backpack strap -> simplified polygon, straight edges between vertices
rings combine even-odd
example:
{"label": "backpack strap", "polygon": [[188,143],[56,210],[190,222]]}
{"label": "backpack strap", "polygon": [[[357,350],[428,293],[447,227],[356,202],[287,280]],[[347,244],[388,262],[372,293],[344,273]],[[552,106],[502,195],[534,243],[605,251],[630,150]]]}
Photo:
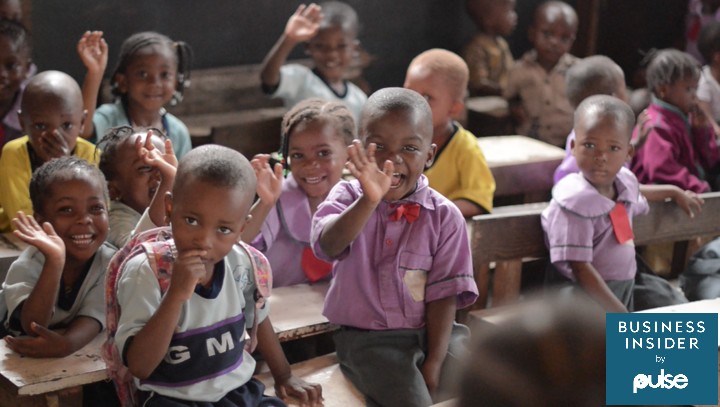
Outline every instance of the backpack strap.
{"label": "backpack strap", "polygon": [[259,310],[263,308],[269,295],[270,297],[272,286],[272,276],[270,264],[265,256],[257,249],[241,241],[237,245],[243,249],[249,258],[254,275],[256,289],[253,295],[255,303],[253,322],[250,332],[250,339],[246,345],[246,349],[250,354],[254,351],[257,345],[257,335],[258,319]]}

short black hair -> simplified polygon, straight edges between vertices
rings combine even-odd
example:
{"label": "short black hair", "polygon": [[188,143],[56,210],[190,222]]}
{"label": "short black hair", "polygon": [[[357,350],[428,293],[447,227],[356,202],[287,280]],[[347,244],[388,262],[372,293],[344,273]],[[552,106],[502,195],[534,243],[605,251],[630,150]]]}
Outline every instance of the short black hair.
{"label": "short black hair", "polygon": [[706,64],[711,65],[714,54],[720,51],[720,22],[716,21],[711,21],[702,27],[698,39],[697,46],[700,53],[704,59]]}
{"label": "short black hair", "polygon": [[14,20],[0,19],[0,37],[8,38],[18,50],[24,50],[30,58],[32,51],[32,42],[30,33],[22,23]]}
{"label": "short black hair", "polygon": [[338,1],[329,1],[320,4],[321,10],[324,17],[320,24],[320,29],[324,29],[333,26],[337,26],[341,28],[343,32],[349,33],[355,36],[358,34],[359,28],[359,20],[356,11],[346,3]]}
{"label": "short black hair", "polygon": [[378,90],[370,96],[364,105],[361,122],[361,128],[365,129],[368,121],[380,114],[392,111],[403,111],[412,112],[425,134],[429,134],[431,139],[433,133],[432,122],[432,112],[426,99],[416,92],[408,89],[395,87],[391,87]]}
{"label": "short black hair", "polygon": [[187,43],[180,41],[174,41],[162,34],[156,32],[148,31],[134,34],[129,37],[122,43],[117,64],[110,77],[113,95],[123,98],[127,96],[122,94],[118,88],[116,78],[118,74],[124,74],[135,56],[140,50],[146,47],[157,45],[166,46],[176,58],[177,66],[177,79],[176,90],[171,101],[172,106],[178,103],[183,99],[184,89],[190,85],[190,70],[193,55],[191,47]]}
{"label": "short black hair", "polygon": [[247,158],[237,151],[220,145],[208,144],[193,149],[184,156],[179,162],[172,193],[175,197],[184,189],[189,180],[194,179],[219,187],[235,188],[239,187],[250,192],[254,197],[256,184],[256,178],[253,170]]}
{"label": "short black hair", "polygon": [[107,183],[103,174],[97,167],[85,160],[76,156],[71,155],[52,159],[46,162],[33,172],[29,187],[30,198],[34,212],[42,215],[46,203],[53,184],[59,181],[66,181],[83,178],[88,179],[98,179],[103,189],[103,193],[106,203],[109,201],[109,195],[107,187]]}
{"label": "short black hair", "polygon": [[593,95],[582,101],[575,111],[574,120],[576,126],[581,121],[580,119],[589,115],[612,116],[629,129],[628,133],[628,137],[632,135],[632,130],[635,124],[635,115],[631,107],[626,103],[615,97],[607,95]]}
{"label": "short black hair", "polygon": [[672,84],[679,80],[690,77],[699,77],[700,73],[700,66],[697,60],[687,53],[674,49],[665,49],[657,51],[651,51],[650,56],[651,60],[647,68],[646,75],[647,87],[654,94],[659,86]]}
{"label": "short black hair", "polygon": [[167,138],[165,134],[161,130],[154,128],[134,128],[130,126],[116,126],[108,129],[102,139],[97,143],[96,154],[100,154],[99,168],[103,173],[108,181],[115,179],[118,173],[117,169],[126,164],[117,161],[117,155],[120,145],[133,134],[144,133],[151,129],[153,134],[158,136],[163,140]]}
{"label": "short black hair", "polygon": [[566,94],[572,106],[576,107],[586,98],[592,95],[599,94],[613,95],[618,85],[618,81],[622,79],[622,69],[611,59],[602,55],[595,55],[583,59],[574,64],[567,70],[565,83],[566,85]]}

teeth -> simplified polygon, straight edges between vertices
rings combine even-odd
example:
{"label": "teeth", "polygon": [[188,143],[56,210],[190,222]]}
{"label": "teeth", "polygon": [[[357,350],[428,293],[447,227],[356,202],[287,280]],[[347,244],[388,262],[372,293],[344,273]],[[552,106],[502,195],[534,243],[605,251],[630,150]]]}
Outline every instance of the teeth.
{"label": "teeth", "polygon": [[91,243],[93,235],[91,234],[84,234],[82,235],[72,235],[71,238],[73,242],[77,245],[87,245]]}
{"label": "teeth", "polygon": [[391,181],[391,189],[393,189],[399,187],[400,184],[402,179],[402,175],[399,173],[393,173],[393,177]]}
{"label": "teeth", "polygon": [[306,177],[305,179],[306,183],[311,184],[316,184],[322,181],[322,177]]}

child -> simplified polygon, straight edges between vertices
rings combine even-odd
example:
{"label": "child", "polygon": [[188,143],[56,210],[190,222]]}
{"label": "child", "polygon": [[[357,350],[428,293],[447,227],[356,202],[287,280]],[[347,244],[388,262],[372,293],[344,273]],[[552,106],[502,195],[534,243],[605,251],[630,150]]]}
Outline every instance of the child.
{"label": "child", "polygon": [[464,109],[464,99],[468,78],[468,69],[462,58],[452,52],[440,49],[433,49],[422,53],[413,59],[407,71],[404,87],[416,91],[427,99],[432,110],[433,130],[433,142],[437,147],[437,153],[431,166],[424,171],[432,188],[450,200],[457,206],[464,217],[491,212],[495,181],[474,135],[460,126],[454,119],[461,115]]}
{"label": "child", "polygon": [[[317,281],[329,277],[332,266],[315,258],[310,247],[310,233],[311,219],[318,206],[327,196],[332,187],[340,181],[347,158],[347,147],[355,137],[355,125],[352,114],[342,103],[314,98],[301,102],[285,115],[282,125],[282,150],[292,171],[291,176],[283,181],[279,174],[274,175],[270,169],[267,155],[257,156],[252,163],[258,177],[258,193],[260,200],[253,209],[251,219],[242,236],[266,255],[273,269],[273,282],[276,287]],[[275,193],[262,193],[268,188],[261,188],[263,173],[275,181]]]}
{"label": "child", "polygon": [[720,1],[716,0],[690,0],[688,3],[688,12],[686,18],[686,52],[698,60],[710,65],[711,61],[704,56],[700,48],[699,41],[700,33],[705,26],[716,21],[720,21]]}
{"label": "child", "polygon": [[[648,119],[643,129],[648,133],[644,143],[637,151],[633,158],[631,167],[640,182],[645,184],[656,183],[670,184],[699,193],[710,191],[714,184],[720,155],[714,132],[703,112],[697,108],[696,91],[700,71],[697,63],[690,55],[680,51],[669,49],[659,51],[648,66],[647,73],[648,87],[653,94],[652,102],[648,109]],[[641,130],[636,127],[636,135]]]}
{"label": "child", "polygon": [[95,141],[106,132],[108,128],[123,125],[161,129],[172,142],[176,156],[180,158],[192,148],[188,129],[179,119],[165,110],[164,105],[175,104],[181,101],[184,89],[189,82],[191,54],[190,46],[183,42],[175,42],[163,35],[155,32],[143,32],[134,34],[123,42],[117,64],[111,76],[112,93],[117,97],[115,103],[105,104],[95,110],[97,97],[107,63],[108,50],[100,32],[85,32],[78,44],[78,53],[88,71],[83,86],[83,94],[86,108],[91,119],[83,133],[83,137]]}
{"label": "child", "polygon": [[580,296],[558,295],[521,304],[519,310],[490,329],[479,330],[465,367],[460,384],[460,395],[457,407],[507,407],[552,406],[593,407],[605,406],[606,381],[605,314],[597,305]]}
{"label": "child", "polygon": [[0,3],[0,19],[5,20],[10,20],[18,22],[21,22],[22,18],[22,10],[20,0],[2,0]]}
{"label": "child", "polygon": [[6,144],[0,157],[0,231],[5,232],[10,231],[9,217],[21,210],[28,215],[32,215],[32,206],[28,190],[32,172],[51,159],[72,154],[96,165],[98,158],[94,146],[88,142],[77,137],[82,133],[85,117],[82,98],[79,86],[69,75],[58,71],[45,71],[30,79],[24,92],[19,116],[23,130],[27,135]]}
{"label": "child", "polygon": [[543,3],[536,9],[533,22],[529,30],[529,37],[534,49],[524,54],[511,69],[504,97],[509,100],[513,119],[517,123],[517,133],[542,140],[554,145],[563,146],[566,138],[572,127],[573,110],[565,93],[565,72],[578,59],[568,53],[574,42],[578,25],[578,18],[572,7],[560,1],[548,1]]}
{"label": "child", "polygon": [[477,297],[477,289],[473,278],[469,245],[464,219],[455,205],[428,186],[423,170],[432,163],[436,148],[432,143],[432,113],[425,99],[415,92],[400,88],[387,88],[375,92],[366,103],[360,128],[363,144],[356,139],[349,148],[350,162],[347,167],[357,180],[338,182],[313,217],[312,239],[313,249],[318,256],[334,262],[332,283],[327,294],[323,313],[330,322],[342,326],[334,339],[342,371],[365,396],[368,405],[397,406],[401,405],[426,406],[431,404],[441,378],[441,368],[448,357],[450,344],[462,338],[462,326],[453,324],[456,309],[471,305]]}
{"label": "child", "polygon": [[515,11],[516,0],[466,0],[466,10],[479,30],[464,48],[463,58],[467,63],[469,70],[469,82],[468,86],[471,96],[501,96],[507,85],[508,74],[513,62],[513,57],[508,45],[503,37],[509,36],[514,30],[517,23],[517,15]]}
{"label": "child", "polygon": [[[367,97],[364,92],[344,78],[357,47],[358,17],[354,10],[347,4],[332,0],[319,6],[313,3],[308,6],[300,5],[294,14],[289,19],[284,32],[264,60],[261,75],[263,90],[274,97],[282,98],[288,108],[309,97],[318,97],[329,100],[339,100],[346,104],[358,121]],[[300,43],[307,41],[306,52],[312,59],[314,67],[311,69],[302,65],[294,64],[283,65],[292,50]]]}
{"label": "child", "polygon": [[[633,216],[646,213],[649,209],[646,198],[640,192],[638,181],[632,173],[623,166],[633,151],[630,141],[635,118],[631,108],[619,99],[608,95],[595,95],[584,100],[578,107],[575,114],[575,139],[572,143],[572,149],[581,173],[569,174],[555,186],[551,203],[542,213],[542,224],[552,263],[564,279],[571,280],[609,312],[627,312],[632,302],[632,291],[637,267],[633,242],[631,222]],[[693,194],[671,186],[656,185],[642,190],[649,200],[673,199],[692,216],[703,201]]]}
{"label": "child", "polygon": [[255,191],[255,177],[248,161],[238,152],[221,146],[207,145],[193,150],[180,161],[172,194],[167,194],[165,202],[173,240],[169,241],[173,248],[168,271],[171,276],[167,290],[162,296],[158,279],[151,267],[147,253],[143,252],[126,260],[117,283],[117,298],[121,311],[115,337],[118,350],[141,392],[141,403],[148,405],[216,405],[231,406],[282,405],[279,400],[263,397],[263,385],[252,378],[255,362],[245,348],[244,327],[257,326],[258,348],[265,358],[274,376],[278,395],[300,396],[304,402],[313,404],[321,400],[321,389],[292,376],[267,314],[268,307],[259,308],[256,316],[254,295],[256,284],[249,252],[237,245],[246,222]]}
{"label": "child", "polygon": [[702,28],[698,43],[698,47],[703,56],[706,63],[702,70],[699,81],[697,90],[698,106],[705,114],[709,118],[713,118],[710,122],[716,135],[720,135],[720,99],[720,22],[713,21]]}
{"label": "child", "polygon": [[[85,160],[71,155],[45,162],[33,175],[29,188],[34,210],[34,217],[19,211],[13,221],[16,236],[30,245],[10,267],[3,288],[8,314],[5,324],[10,331],[27,335],[19,337],[5,336],[8,347],[24,356],[37,357],[61,357],[71,354],[89,342],[102,330],[104,323],[104,281],[106,268],[115,250],[110,245],[104,244],[108,230],[108,223],[106,207],[108,196],[104,178],[100,171]],[[62,327],[64,332],[50,331]]]}
{"label": "child", "polygon": [[137,130],[127,126],[110,128],[98,145],[103,151],[98,165],[107,180],[111,200],[109,214],[110,229],[108,241],[119,248],[125,245],[133,234],[165,224],[164,219],[164,195],[171,190],[174,180],[177,163],[171,143],[159,129]]}
{"label": "child", "polygon": [[0,20],[0,67],[2,67],[3,85],[0,91],[0,116],[2,116],[2,125],[0,135],[0,150],[8,142],[22,136],[21,126],[17,113],[20,109],[23,90],[30,72],[31,60],[30,39],[28,33],[22,24],[8,20]]}
{"label": "child", "polygon": [[[624,73],[620,67],[608,57],[600,55],[595,55],[580,60],[568,69],[566,76],[566,95],[571,105],[575,108],[586,98],[593,95],[600,94],[615,96],[623,101],[628,102]],[[575,138],[575,133],[573,129],[568,137],[566,143],[566,155],[562,162],[554,172],[554,184],[558,182],[565,176],[579,171],[571,146],[572,142]]]}

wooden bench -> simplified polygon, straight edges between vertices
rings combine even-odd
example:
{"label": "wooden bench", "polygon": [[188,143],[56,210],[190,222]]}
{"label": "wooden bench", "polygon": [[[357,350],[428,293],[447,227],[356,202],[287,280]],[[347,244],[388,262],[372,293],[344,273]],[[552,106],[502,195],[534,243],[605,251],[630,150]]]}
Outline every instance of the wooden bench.
{"label": "wooden bench", "polygon": [[538,140],[524,136],[514,135],[509,136],[484,137],[478,138],[478,143],[485,157],[496,183],[495,198],[503,198],[515,196],[523,196],[522,203],[537,201],[547,201],[553,186],[553,173],[565,156],[565,150]]}
{"label": "wooden bench", "polygon": [[[537,204],[528,206],[523,205],[507,208],[492,214],[477,216],[468,221],[475,277],[480,295],[475,307],[484,308],[488,302],[488,298],[491,262],[495,265],[492,306],[515,302],[520,293],[522,259],[543,259],[549,256],[545,245],[540,215],[546,204]],[[705,201],[704,209],[692,219],[673,202],[654,202],[650,204],[651,209],[649,215],[634,217],[633,222],[634,226],[635,244],[639,246],[663,242],[675,242],[673,260],[674,270],[683,270],[687,262],[687,254],[688,240],[700,236],[712,236],[720,234],[720,193],[702,194]]]}
{"label": "wooden bench", "polygon": [[29,358],[23,357],[9,349],[4,341],[0,341],[0,406],[42,406],[55,407],[69,404],[77,406],[82,397],[81,386],[107,379],[106,365],[101,356],[100,347],[105,338],[103,332],[87,345],[78,351],[64,358]]}
{"label": "wooden bench", "polygon": [[274,288],[268,301],[270,308],[270,318],[280,341],[284,342],[333,331],[337,329],[336,325],[330,324],[322,314],[325,295],[329,287],[329,282],[321,282],[312,285],[302,284],[284,287]]}
{"label": "wooden bench", "polygon": [[0,282],[5,281],[5,278],[10,266],[28,245],[18,238],[13,233],[4,233],[0,234]]}

